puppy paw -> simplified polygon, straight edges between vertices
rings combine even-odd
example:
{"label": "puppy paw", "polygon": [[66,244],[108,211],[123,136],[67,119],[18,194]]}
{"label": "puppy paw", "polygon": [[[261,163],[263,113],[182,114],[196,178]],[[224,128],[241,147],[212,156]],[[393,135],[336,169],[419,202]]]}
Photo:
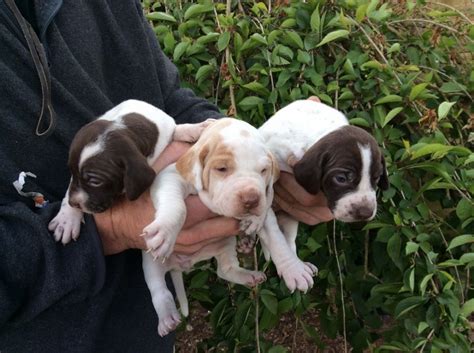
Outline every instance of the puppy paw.
{"label": "puppy paw", "polygon": [[249,272],[247,282],[246,280],[246,285],[251,287],[255,287],[257,285],[262,283],[266,281],[266,276],[263,272],[257,271],[247,271]]}
{"label": "puppy paw", "polygon": [[218,268],[218,275],[222,278],[230,282],[236,283],[251,287],[255,287],[257,285],[267,280],[266,276],[263,272],[247,270],[243,268],[237,267],[239,268],[233,268],[229,270],[225,273],[220,273]]}
{"label": "puppy paw", "polygon": [[196,124],[185,124],[177,125],[175,131],[173,139],[177,141],[181,141],[191,143],[193,143],[197,141],[201,135],[203,131],[215,121],[215,119],[207,119],[206,121]]}
{"label": "puppy paw", "polygon": [[159,305],[160,310],[158,312],[159,319],[158,330],[158,334],[162,337],[175,330],[181,321],[180,315],[176,308],[174,301],[170,293],[168,291],[169,295],[165,295],[159,299]]}
{"label": "puppy paw", "polygon": [[262,228],[264,223],[265,217],[250,216],[240,220],[240,230],[246,234],[248,235],[252,235],[256,233]]}
{"label": "puppy paw", "polygon": [[173,227],[166,226],[155,220],[146,227],[145,227],[141,236],[143,236],[148,249],[150,250],[155,260],[159,258],[167,259],[171,254],[177,237],[177,232],[172,230]]}
{"label": "puppy paw", "polygon": [[83,213],[78,209],[73,208],[64,202],[57,216],[51,220],[48,226],[48,229],[53,232],[54,238],[57,242],[61,241],[63,244],[68,244],[71,240],[75,240],[79,237],[81,224],[83,220]]}
{"label": "puppy paw", "polygon": [[236,247],[237,252],[245,254],[249,254],[253,249],[256,243],[256,238],[255,234],[248,235],[244,234],[240,234],[237,238],[237,242]]}
{"label": "puppy paw", "polygon": [[312,264],[307,262],[303,262],[298,259],[291,263],[286,265],[282,268],[278,269],[278,273],[283,279],[290,292],[294,292],[295,288],[305,293],[313,286],[314,282],[312,277],[316,275],[318,271],[317,267]]}

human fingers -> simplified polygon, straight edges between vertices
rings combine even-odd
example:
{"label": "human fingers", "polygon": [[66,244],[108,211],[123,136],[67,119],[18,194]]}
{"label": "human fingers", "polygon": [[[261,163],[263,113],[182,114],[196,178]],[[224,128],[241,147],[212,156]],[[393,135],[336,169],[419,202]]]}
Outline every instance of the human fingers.
{"label": "human fingers", "polygon": [[193,253],[197,251],[207,244],[220,240],[222,238],[230,236],[235,236],[239,231],[239,221],[232,218],[217,216],[200,222],[190,227],[183,229],[179,234],[174,248],[175,252],[186,253]]}

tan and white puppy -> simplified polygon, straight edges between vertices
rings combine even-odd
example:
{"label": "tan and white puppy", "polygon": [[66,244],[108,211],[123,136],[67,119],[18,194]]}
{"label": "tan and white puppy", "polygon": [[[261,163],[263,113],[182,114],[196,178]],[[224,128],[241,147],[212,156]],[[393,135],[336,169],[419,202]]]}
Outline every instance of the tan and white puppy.
{"label": "tan and white puppy", "polygon": [[[384,158],[374,138],[364,130],[354,126],[350,126],[346,117],[340,112],[324,104],[310,100],[299,100],[288,105],[280,110],[259,129],[268,146],[277,159],[280,170],[294,174],[297,182],[310,193],[315,194],[321,191],[325,194],[330,208],[336,219],[346,222],[365,221],[371,220],[375,216],[377,207],[376,188],[388,189],[388,180]],[[276,219],[268,216],[264,229],[259,234],[265,249],[266,256],[270,255],[290,290],[297,288],[306,291],[313,282],[294,282],[284,276],[289,267],[284,243]],[[279,213],[278,218],[288,245],[296,257],[295,239],[299,223],[287,214]],[[280,259],[283,252],[284,260]],[[273,242],[266,241],[273,238]]]}
{"label": "tan and white puppy", "polygon": [[158,331],[160,335],[165,335],[176,327],[180,319],[172,295],[166,287],[165,274],[170,269],[183,315],[187,315],[187,303],[182,282],[181,272],[189,269],[196,262],[213,257],[217,259],[217,272],[220,277],[232,282],[249,286],[253,286],[267,279],[262,272],[250,271],[240,267],[235,249],[236,243],[235,237],[229,237],[207,246],[193,256],[184,258],[171,253],[177,237],[183,225],[186,215],[185,199],[188,195],[197,194],[206,206],[216,214],[240,219],[243,232],[255,233],[262,227],[273,200],[273,185],[279,174],[277,163],[257,130],[249,124],[239,120],[230,118],[224,118],[215,122],[204,131],[198,141],[174,164],[169,166],[158,175],[150,190],[154,204],[158,205],[155,221],[145,228],[143,236],[154,258],[164,258],[163,262],[152,262],[148,256],[143,258],[146,279],[155,286],[150,288],[154,305],[159,317]]}

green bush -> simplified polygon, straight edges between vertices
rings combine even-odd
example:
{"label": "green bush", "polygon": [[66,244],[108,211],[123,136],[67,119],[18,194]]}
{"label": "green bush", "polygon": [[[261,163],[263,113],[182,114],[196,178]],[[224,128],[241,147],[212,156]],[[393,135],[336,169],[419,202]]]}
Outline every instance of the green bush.
{"label": "green bush", "polygon": [[[177,64],[184,84],[221,107],[224,112],[259,126],[278,109],[292,101],[313,95],[345,112],[352,123],[371,131],[383,148],[390,176],[390,188],[379,195],[379,209],[376,219],[365,225],[331,223],[301,228],[298,240],[299,257],[318,265],[320,273],[311,292],[290,294],[269,263],[258,253],[256,266],[267,271],[269,280],[254,290],[220,281],[208,263],[187,276],[188,295],[213,312],[209,317],[215,334],[200,347],[221,347],[225,351],[255,352],[257,348],[256,329],[261,351],[268,351],[273,344],[264,340],[262,333],[275,326],[283,313],[291,311],[297,317],[310,308],[318,308],[323,333],[328,337],[345,336],[356,353],[363,350],[413,352],[470,352],[469,329],[473,322],[474,304],[471,269],[474,264],[473,155],[469,147],[473,140],[474,119],[472,102],[474,84],[473,53],[474,26],[467,16],[449,7],[412,1],[345,0],[335,1],[312,0],[269,8],[273,1],[144,1],[144,9],[166,54]],[[305,332],[322,346],[318,331],[302,322]],[[380,337],[384,345],[375,348],[373,343]],[[377,329],[388,321],[385,330]]]}

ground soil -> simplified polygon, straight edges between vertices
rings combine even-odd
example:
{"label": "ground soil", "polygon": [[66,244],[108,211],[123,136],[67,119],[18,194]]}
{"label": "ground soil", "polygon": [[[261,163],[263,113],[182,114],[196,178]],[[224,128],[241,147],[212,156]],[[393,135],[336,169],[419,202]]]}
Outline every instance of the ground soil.
{"label": "ground soil", "polygon": [[[345,352],[344,341],[342,337],[335,339],[330,339],[323,336],[320,338],[325,345],[325,349],[320,349],[303,330],[301,324],[297,325],[294,315],[290,312],[282,316],[278,325],[274,328],[264,334],[266,340],[274,342],[275,345],[283,345],[290,353],[336,353]],[[176,353],[196,353],[198,344],[207,338],[212,337],[212,329],[208,322],[207,317],[210,313],[197,303],[193,303],[191,308],[187,326],[178,330],[176,340]],[[320,333],[319,326],[318,314],[316,310],[310,310],[303,315],[302,320],[307,324],[315,328]],[[351,347],[347,345],[347,352],[351,352]],[[209,350],[210,353],[215,350]]]}

